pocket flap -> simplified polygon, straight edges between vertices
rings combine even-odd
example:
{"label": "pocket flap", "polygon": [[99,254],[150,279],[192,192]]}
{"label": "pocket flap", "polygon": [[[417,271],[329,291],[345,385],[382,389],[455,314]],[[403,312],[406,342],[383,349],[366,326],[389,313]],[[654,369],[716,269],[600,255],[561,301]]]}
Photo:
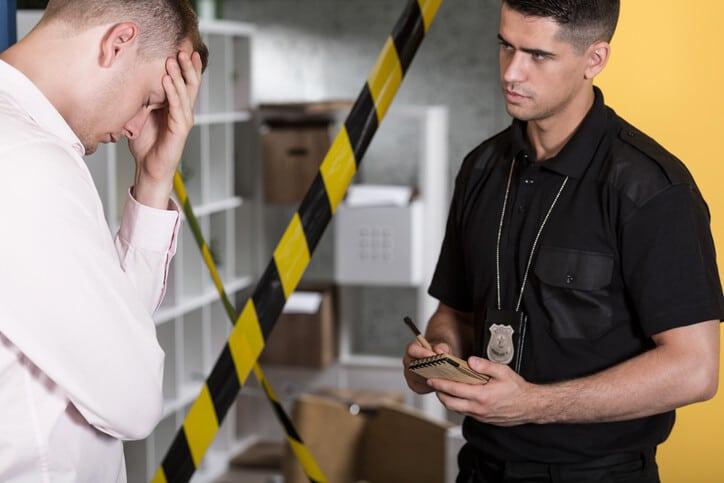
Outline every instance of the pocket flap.
{"label": "pocket flap", "polygon": [[576,290],[593,290],[600,289],[610,284],[615,260],[611,254],[553,247],[541,247],[535,263],[534,272],[541,281],[549,285]]}

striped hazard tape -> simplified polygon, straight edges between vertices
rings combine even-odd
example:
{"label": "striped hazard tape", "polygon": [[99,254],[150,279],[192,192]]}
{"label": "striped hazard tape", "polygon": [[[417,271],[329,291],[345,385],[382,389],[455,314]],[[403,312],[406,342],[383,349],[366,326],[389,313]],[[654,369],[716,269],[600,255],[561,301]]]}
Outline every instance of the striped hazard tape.
{"label": "striped hazard tape", "polygon": [[273,253],[273,258],[260,279],[252,296],[247,300],[227,342],[197,398],[192,406],[153,479],[154,483],[189,481],[215,437],[219,426],[253,368],[284,305],[299,283],[313,252],[343,197],[371,141],[386,113],[421,43],[432,23],[443,0],[410,0],[387,41],[361,93],[321,165],[319,172]]}
{"label": "striped hazard tape", "polygon": [[[292,450],[310,481],[327,482],[325,476],[309,450],[304,444],[289,417],[286,413],[259,365],[254,363],[254,371],[285,433]],[[188,196],[181,174],[177,171],[174,177],[174,189],[187,219],[188,225],[192,233],[218,293],[224,308],[232,325],[237,321],[236,311],[227,294],[215,263],[210,249],[203,236],[202,232]]]}

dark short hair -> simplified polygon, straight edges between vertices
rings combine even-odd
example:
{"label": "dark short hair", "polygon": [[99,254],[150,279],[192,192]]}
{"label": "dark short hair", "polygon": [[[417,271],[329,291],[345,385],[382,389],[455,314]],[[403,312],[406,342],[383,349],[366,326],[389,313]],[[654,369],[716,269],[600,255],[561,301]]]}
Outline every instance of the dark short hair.
{"label": "dark short hair", "polygon": [[140,51],[149,57],[172,56],[187,38],[192,44],[195,51],[200,53],[203,71],[208,63],[208,49],[204,43],[198,28],[198,19],[189,0],[50,0],[44,14],[43,21],[61,21],[76,29],[81,30],[111,22],[134,21],[140,25]]}
{"label": "dark short hair", "polygon": [[502,0],[510,8],[524,15],[532,17],[551,18],[560,26],[563,38],[571,43],[580,50],[584,50],[597,41],[603,41],[610,42],[616,29],[620,11],[620,0]]}

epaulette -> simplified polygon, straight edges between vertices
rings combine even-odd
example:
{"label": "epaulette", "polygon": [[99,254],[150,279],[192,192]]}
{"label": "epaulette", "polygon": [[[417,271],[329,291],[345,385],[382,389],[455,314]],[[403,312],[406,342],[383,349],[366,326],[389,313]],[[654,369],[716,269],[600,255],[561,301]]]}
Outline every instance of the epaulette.
{"label": "epaulette", "polygon": [[632,146],[659,166],[668,179],[673,184],[691,184],[693,178],[683,162],[663,147],[653,139],[630,124],[622,120],[622,126],[619,132],[619,138],[624,142]]}

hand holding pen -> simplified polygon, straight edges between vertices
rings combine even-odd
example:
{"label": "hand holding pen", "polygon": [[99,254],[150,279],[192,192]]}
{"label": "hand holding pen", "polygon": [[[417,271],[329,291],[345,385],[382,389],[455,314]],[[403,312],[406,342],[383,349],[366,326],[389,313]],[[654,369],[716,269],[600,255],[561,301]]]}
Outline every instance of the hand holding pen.
{"label": "hand holding pen", "polygon": [[415,336],[415,340],[411,341],[407,346],[403,357],[404,375],[407,383],[411,390],[419,394],[423,394],[432,392],[432,388],[426,383],[425,379],[411,372],[407,369],[413,360],[433,356],[437,354],[447,353],[451,352],[447,343],[437,343],[433,346],[424,337],[414,323],[409,317],[405,317],[404,322],[411,330]]}

